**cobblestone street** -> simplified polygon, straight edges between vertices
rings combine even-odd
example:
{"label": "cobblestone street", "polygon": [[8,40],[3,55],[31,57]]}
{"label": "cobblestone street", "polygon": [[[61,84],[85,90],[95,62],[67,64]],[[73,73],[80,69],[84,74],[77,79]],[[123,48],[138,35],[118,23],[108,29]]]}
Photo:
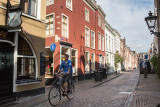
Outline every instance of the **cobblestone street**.
{"label": "cobblestone street", "polygon": [[[136,71],[128,72],[125,74],[111,81],[105,83],[97,87],[81,91],[75,93],[74,99],[70,100],[64,97],[60,102],[58,106],[61,107],[123,107],[128,106],[129,102],[130,96],[134,90],[139,78],[139,73],[136,69]],[[50,105],[48,101],[47,102],[34,106],[36,107],[50,107]]]}

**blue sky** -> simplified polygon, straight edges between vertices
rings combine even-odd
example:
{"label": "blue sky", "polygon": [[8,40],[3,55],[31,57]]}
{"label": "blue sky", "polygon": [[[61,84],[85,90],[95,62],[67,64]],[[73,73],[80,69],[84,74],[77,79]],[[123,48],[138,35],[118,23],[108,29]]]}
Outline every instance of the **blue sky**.
{"label": "blue sky", "polygon": [[148,13],[150,9],[153,13],[154,7],[154,0],[96,0],[97,2],[102,8],[106,14],[106,19],[109,24],[114,28],[118,30],[122,37],[123,38],[125,37],[127,41],[127,45],[132,49],[130,50],[134,50],[138,52],[148,52],[148,50],[149,50],[154,37],[155,36],[151,35],[144,20],[145,17],[148,16]]}

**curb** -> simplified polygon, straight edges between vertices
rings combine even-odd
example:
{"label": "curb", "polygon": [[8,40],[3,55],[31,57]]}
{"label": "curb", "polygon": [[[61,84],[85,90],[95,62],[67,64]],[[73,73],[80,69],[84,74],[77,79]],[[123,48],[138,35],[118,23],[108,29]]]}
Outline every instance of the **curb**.
{"label": "curb", "polygon": [[112,78],[102,82],[90,88],[94,88],[99,86],[103,84],[116,78],[124,74],[120,74]]}

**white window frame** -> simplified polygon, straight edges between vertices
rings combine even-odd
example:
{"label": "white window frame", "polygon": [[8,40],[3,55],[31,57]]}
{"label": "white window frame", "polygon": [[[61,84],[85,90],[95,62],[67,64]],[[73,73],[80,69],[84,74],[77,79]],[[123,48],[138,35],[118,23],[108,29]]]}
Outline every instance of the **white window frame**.
{"label": "white window frame", "polygon": [[[85,8],[85,19],[88,23],[90,19],[89,16],[89,9]],[[88,13],[87,15],[86,11],[87,9]]]}
{"label": "white window frame", "polygon": [[[88,67],[89,65],[89,71],[86,71],[86,66],[85,69],[85,74],[91,73],[90,72],[90,60],[89,62],[90,58],[90,53],[91,52],[87,51],[84,52],[86,53],[87,52],[88,54],[88,63],[89,61]],[[85,59],[86,59],[86,58],[85,57]],[[85,65],[86,65],[86,64],[85,63]]]}
{"label": "white window frame", "polygon": [[[50,33],[49,33],[49,35],[46,35],[47,37],[54,36],[55,35],[55,13],[51,13],[51,14],[46,15],[46,17],[49,16],[53,15],[53,21],[54,22],[53,25],[54,27],[53,27],[53,31],[54,33],[51,36]],[[46,24],[47,24],[47,21]],[[50,31],[49,32],[50,32]]]}
{"label": "white window frame", "polygon": [[[91,31],[91,48],[94,49],[95,49],[95,32],[92,30]],[[94,40],[92,41],[92,36],[94,36]],[[92,35],[92,31],[94,34],[94,35]],[[93,41],[93,46],[92,48],[92,43]]]}
{"label": "white window frame", "polygon": [[[90,53],[92,54],[91,55],[93,54],[94,56],[94,63],[93,61],[94,65],[94,69],[93,71],[91,70],[92,74],[93,72],[94,71],[95,71],[95,53]],[[91,63],[91,67],[92,69],[92,61]],[[92,60],[92,57],[91,58]]]}
{"label": "white window frame", "polygon": [[[47,0],[46,1],[46,6],[49,6],[54,4],[54,0]],[[53,1],[52,2],[51,4],[51,1]],[[49,2],[49,1],[50,1],[50,2]]]}
{"label": "white window frame", "polygon": [[102,51],[104,51],[104,36],[102,34]]}
{"label": "white window frame", "polygon": [[[98,50],[101,50],[101,33],[99,31],[98,34]],[[99,36],[100,36],[100,40],[99,41]],[[100,34],[100,35],[99,35],[99,34]]]}
{"label": "white window frame", "polygon": [[[78,75],[78,49],[71,48],[71,50],[75,50],[76,52],[76,56],[75,54],[76,58],[76,69],[75,67],[76,71],[76,75]],[[72,54],[71,56],[72,59]],[[73,53],[69,53],[71,54]]]}
{"label": "white window frame", "polygon": [[68,0],[66,0],[66,8],[67,8],[72,11],[72,0],[71,1],[71,7],[68,7],[67,3],[68,5]]}
{"label": "white window frame", "polygon": [[100,15],[98,15],[98,26],[101,27],[102,19]]}
{"label": "white window frame", "polygon": [[[85,26],[85,46],[89,48],[90,47],[90,29],[88,27]],[[86,36],[86,28],[89,30],[88,32],[89,32],[89,35],[87,40],[87,36]],[[88,45],[87,45],[87,42],[88,42]],[[88,40],[88,41],[87,41]]]}
{"label": "white window frame", "polygon": [[63,37],[68,38],[69,38],[69,17],[66,15],[62,13],[61,17],[62,15],[61,19],[62,23],[63,21],[63,16],[67,17],[67,31],[66,29],[67,34],[64,36],[63,33],[63,23],[62,24],[62,35]]}
{"label": "white window frame", "polygon": [[102,62],[102,54],[99,54],[99,68],[101,68]]}

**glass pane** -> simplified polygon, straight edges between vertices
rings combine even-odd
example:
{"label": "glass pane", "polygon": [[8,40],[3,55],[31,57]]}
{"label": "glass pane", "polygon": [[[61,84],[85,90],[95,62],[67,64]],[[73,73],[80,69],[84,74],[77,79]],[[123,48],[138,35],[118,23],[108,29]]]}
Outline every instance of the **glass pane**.
{"label": "glass pane", "polygon": [[46,22],[49,22],[49,16],[46,17]]}
{"label": "glass pane", "polygon": [[49,24],[46,24],[46,28],[48,31],[49,27]]}
{"label": "glass pane", "polygon": [[49,35],[49,30],[46,30],[46,35]]}
{"label": "glass pane", "polygon": [[50,25],[51,30],[54,26],[53,22],[51,23],[50,24]]}
{"label": "glass pane", "polygon": [[35,79],[35,59],[31,58],[18,58],[17,61],[17,80],[26,79]]}
{"label": "glass pane", "polygon": [[50,34],[53,35],[54,34],[53,29],[50,29]]}
{"label": "glass pane", "polygon": [[50,21],[53,21],[53,15],[50,16]]}

